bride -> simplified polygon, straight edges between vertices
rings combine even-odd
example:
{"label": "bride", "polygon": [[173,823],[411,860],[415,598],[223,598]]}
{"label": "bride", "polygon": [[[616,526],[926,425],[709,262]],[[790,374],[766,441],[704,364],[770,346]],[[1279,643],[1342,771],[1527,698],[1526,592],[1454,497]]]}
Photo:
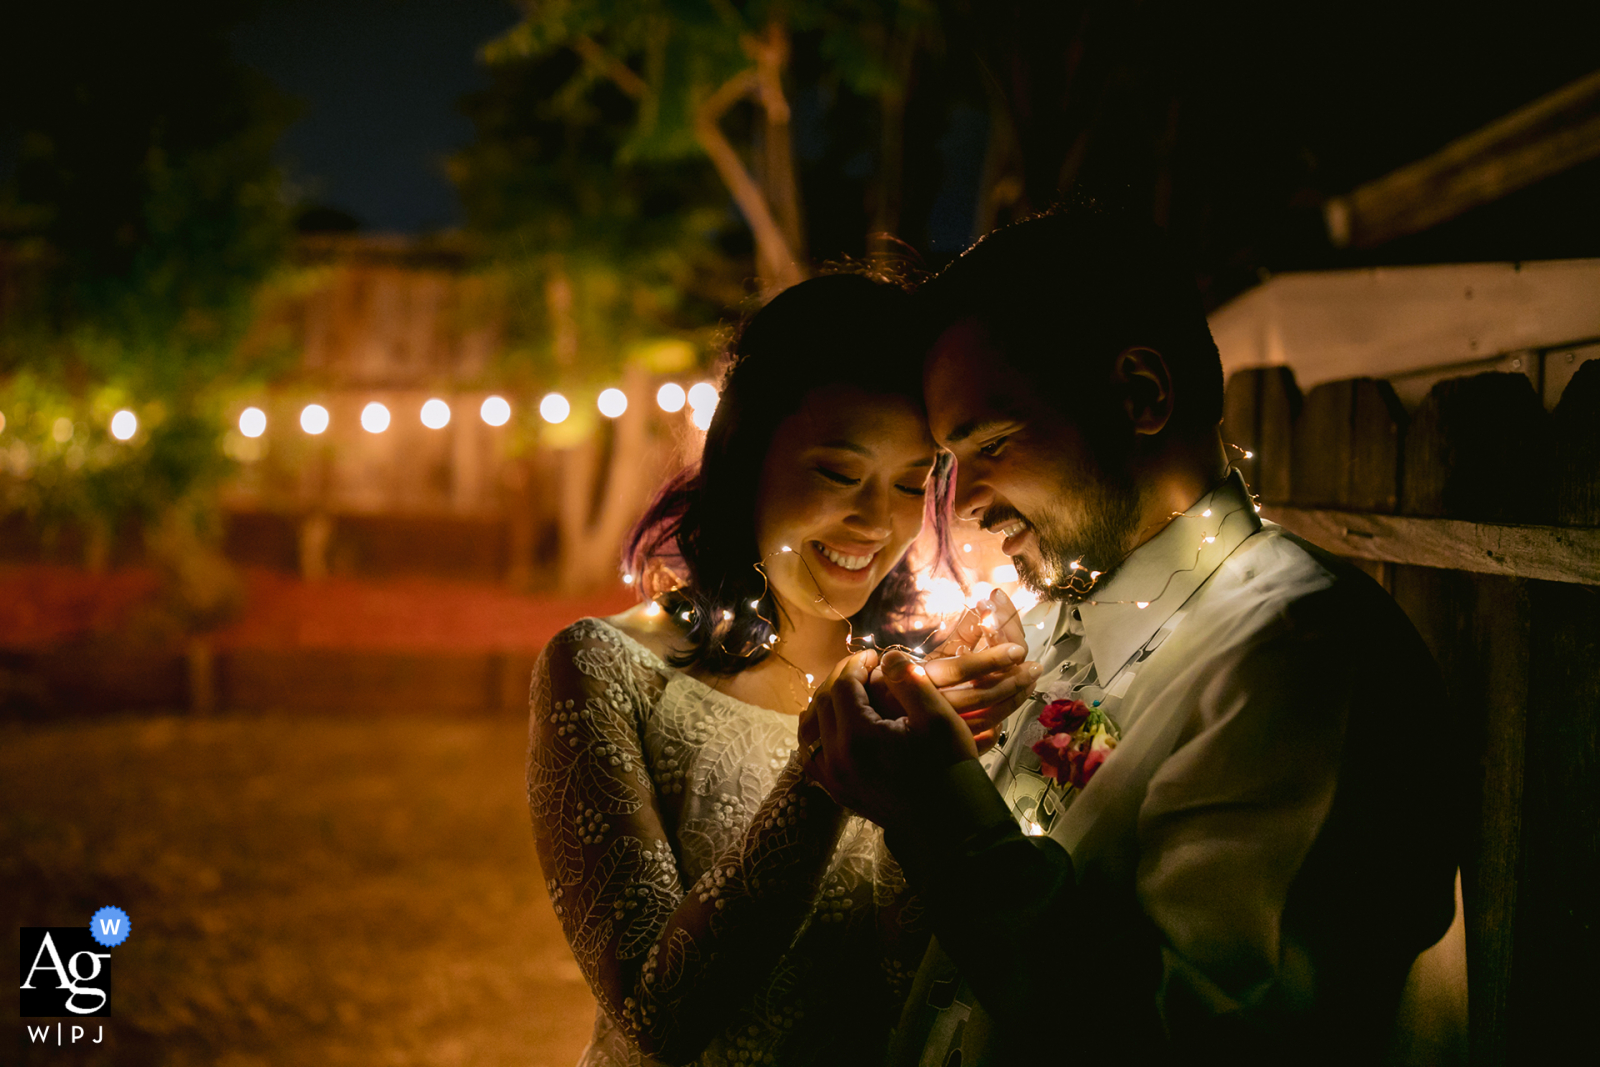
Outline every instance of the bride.
{"label": "bride", "polygon": [[[668,484],[630,536],[628,562],[647,599],[621,616],[576,621],[553,640],[537,664],[531,701],[528,788],[538,855],[555,910],[598,1003],[594,1035],[581,1063],[879,1063],[929,933],[877,829],[844,811],[808,779],[795,728],[814,688],[856,647],[911,643],[919,597],[906,554],[929,516],[947,567],[947,463],[939,460],[920,408],[920,354],[906,350],[903,290],[861,275],[813,278],[782,293],[751,319],[738,339],[700,462]],[[1020,661],[1020,625],[982,633],[970,621],[928,667],[980,733],[1005,716],[1030,686],[1038,668]]]}

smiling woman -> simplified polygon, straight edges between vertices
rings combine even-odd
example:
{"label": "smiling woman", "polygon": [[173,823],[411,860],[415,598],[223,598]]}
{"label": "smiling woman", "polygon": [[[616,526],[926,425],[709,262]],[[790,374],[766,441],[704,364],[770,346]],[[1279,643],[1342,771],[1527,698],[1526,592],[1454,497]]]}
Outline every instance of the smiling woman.
{"label": "smiling woman", "polygon": [[907,343],[907,296],[899,287],[854,274],[808,280],[778,296],[747,323],[732,351],[700,462],[669,483],[631,536],[627,570],[645,598],[641,606],[613,618],[580,620],[552,641],[536,669],[530,715],[529,797],[541,867],[570,943],[600,1006],[585,1064],[633,1063],[643,1056],[669,1062],[879,1063],[927,935],[907,920],[918,913],[877,829],[845,812],[810,782],[795,719],[856,638],[891,644],[917,611],[919,595],[906,557],[927,516],[944,536],[948,477],[922,416],[920,354]]}

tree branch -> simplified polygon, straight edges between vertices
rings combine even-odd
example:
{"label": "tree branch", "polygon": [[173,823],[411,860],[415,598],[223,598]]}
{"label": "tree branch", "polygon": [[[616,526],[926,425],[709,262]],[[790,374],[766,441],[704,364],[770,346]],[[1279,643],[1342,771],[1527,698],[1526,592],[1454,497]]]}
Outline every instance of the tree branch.
{"label": "tree branch", "polygon": [[591,37],[587,35],[579,35],[571,40],[571,46],[585,62],[610,80],[625,93],[636,100],[643,100],[651,94],[650,86],[635,72]]}
{"label": "tree branch", "polygon": [[747,69],[734,76],[710,94],[695,111],[694,128],[696,140],[709,157],[751,228],[757,247],[758,266],[764,289],[783,288],[802,280],[803,275],[762,191],[721,129],[720,120],[737,101],[760,88],[755,69]]}

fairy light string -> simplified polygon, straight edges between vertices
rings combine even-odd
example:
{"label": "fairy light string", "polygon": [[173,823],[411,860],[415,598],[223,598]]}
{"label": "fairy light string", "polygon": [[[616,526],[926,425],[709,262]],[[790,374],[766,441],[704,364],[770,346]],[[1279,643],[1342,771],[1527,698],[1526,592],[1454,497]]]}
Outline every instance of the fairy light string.
{"label": "fairy light string", "polygon": [[[717,644],[720,651],[731,658],[748,660],[769,652],[804,679],[808,695],[819,685],[815,676],[799,667],[777,649],[782,640],[779,621],[764,613],[763,603],[773,594],[767,566],[772,559],[786,555],[795,556],[816,590],[813,603],[824,607],[846,626],[845,646],[849,655],[870,649],[882,653],[898,650],[920,665],[931,656],[924,646],[909,647],[899,643],[879,645],[873,633],[857,638],[852,620],[830,602],[805,556],[785,544],[751,565],[762,580],[762,593],[747,601],[741,601],[736,610],[742,613],[747,607],[767,629],[766,635],[736,653],[729,650],[723,637]],[[1165,595],[1179,576],[1197,570],[1206,548],[1215,542],[1229,519],[1248,508],[1261,512],[1259,497],[1246,483],[1249,502],[1227,511],[1216,522],[1214,532],[1200,535],[1193,562],[1170,573],[1158,591],[1138,599],[1114,600],[1087,599],[1101,579],[1125,562],[1126,557],[1104,570],[1095,570],[1073,560],[1068,575],[1050,584],[1051,600],[1069,600],[1085,606],[1131,605],[1142,610]],[[1015,608],[1002,620],[992,610],[980,615],[974,606],[963,607],[959,612],[923,613],[923,617],[941,620],[930,640],[936,651],[958,634],[970,616],[976,616],[980,632],[971,645],[975,650],[982,641],[991,640],[1028,609]],[[1162,528],[1179,519],[1212,519],[1214,510],[1208,505],[1199,512],[1181,511],[1168,515]],[[735,618],[735,609],[723,608],[719,629],[726,633]],[[680,621],[693,626],[697,610],[689,606],[676,612]],[[1255,458],[1253,452],[1229,443],[1245,459]],[[626,573],[624,583],[632,585],[637,577]],[[1036,626],[1042,631],[1048,624],[1042,619]],[[661,611],[658,598],[668,592],[653,600],[652,606]],[[1230,463],[1229,474],[1239,469]]]}

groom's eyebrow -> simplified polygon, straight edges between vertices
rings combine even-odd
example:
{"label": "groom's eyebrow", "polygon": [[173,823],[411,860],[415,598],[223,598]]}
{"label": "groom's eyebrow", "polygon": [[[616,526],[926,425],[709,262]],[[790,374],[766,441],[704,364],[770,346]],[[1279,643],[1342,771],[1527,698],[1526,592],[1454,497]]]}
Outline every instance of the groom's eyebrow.
{"label": "groom's eyebrow", "polygon": [[973,419],[958,425],[946,435],[945,444],[950,445],[956,444],[976,435],[980,435],[1000,426],[1014,422],[1014,418],[988,416]]}

